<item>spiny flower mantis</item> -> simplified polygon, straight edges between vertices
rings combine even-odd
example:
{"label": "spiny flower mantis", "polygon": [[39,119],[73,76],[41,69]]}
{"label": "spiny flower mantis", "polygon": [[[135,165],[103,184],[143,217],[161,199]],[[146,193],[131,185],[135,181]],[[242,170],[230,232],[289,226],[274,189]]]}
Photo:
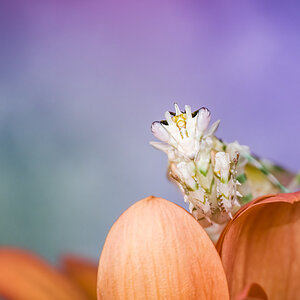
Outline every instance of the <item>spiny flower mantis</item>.
{"label": "spiny flower mantis", "polygon": [[[226,143],[216,137],[215,133],[221,121],[217,121],[209,127],[211,116],[210,111],[204,107],[192,113],[190,106],[186,105],[183,113],[175,103],[175,113],[167,111],[164,116],[167,120],[152,122],[152,134],[162,142],[150,142],[152,146],[166,153],[168,157],[168,175],[179,187],[184,195],[184,199],[189,205],[189,210],[210,235],[213,239],[217,238],[221,230],[238,209],[255,197],[272,192],[289,192],[269,170],[274,166],[268,167],[252,155],[248,146],[241,145],[236,141],[232,143]],[[291,175],[286,171],[287,176]]]}

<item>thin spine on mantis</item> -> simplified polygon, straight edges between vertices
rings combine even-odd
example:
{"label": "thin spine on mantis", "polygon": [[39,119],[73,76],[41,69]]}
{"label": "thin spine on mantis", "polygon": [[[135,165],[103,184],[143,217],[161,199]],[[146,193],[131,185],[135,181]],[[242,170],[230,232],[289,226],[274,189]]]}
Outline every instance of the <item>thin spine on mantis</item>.
{"label": "thin spine on mantis", "polygon": [[266,167],[251,155],[246,155],[246,157],[248,161],[248,163],[252,165],[265,175],[268,179],[274,186],[278,187],[279,190],[284,193],[288,193],[289,191],[289,189],[283,186],[276,177],[272,174],[270,172]]}
{"label": "thin spine on mantis", "polygon": [[199,222],[211,235],[216,237],[227,222],[241,206],[252,200],[253,195],[258,196],[259,192],[255,191],[255,187],[247,177],[247,169],[251,166],[257,171],[261,172],[271,187],[282,192],[288,191],[270,172],[261,162],[252,156],[248,146],[242,146],[237,142],[225,143],[214,135],[221,121],[217,121],[209,128],[211,116],[210,111],[204,107],[192,113],[190,106],[185,105],[185,111],[181,112],[177,104],[175,104],[175,113],[167,111],[165,115],[166,120],[154,122],[152,124],[152,132],[161,142],[150,142],[152,146],[166,153],[168,157],[168,176],[176,183],[183,193],[185,202],[189,203],[189,210]]}

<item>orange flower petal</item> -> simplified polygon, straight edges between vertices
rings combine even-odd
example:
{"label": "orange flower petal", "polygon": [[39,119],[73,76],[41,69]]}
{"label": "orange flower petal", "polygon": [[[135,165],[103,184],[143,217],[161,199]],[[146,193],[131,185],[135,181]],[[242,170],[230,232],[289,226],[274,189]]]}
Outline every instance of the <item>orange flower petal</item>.
{"label": "orange flower petal", "polygon": [[268,298],[265,292],[261,286],[255,283],[251,284],[248,284],[244,289],[238,296],[236,299],[237,300],[268,300]]}
{"label": "orange flower petal", "polygon": [[34,255],[28,251],[12,248],[0,248],[0,295],[8,299],[21,300],[35,299],[42,300],[58,299],[71,300],[82,300],[86,298],[76,286],[56,270],[43,260]]}
{"label": "orange flower petal", "polygon": [[62,258],[63,269],[66,275],[76,284],[82,288],[90,299],[97,299],[96,289],[97,283],[96,285],[97,279],[97,272],[98,268],[97,264],[91,261],[75,255],[67,255]]}
{"label": "orange flower petal", "polygon": [[166,200],[160,198],[150,197],[138,202],[125,211],[112,227],[107,237],[100,259],[98,274],[98,299],[130,300],[137,299],[170,299],[174,300],[213,299],[229,300],[226,278],[217,251],[204,230],[192,216],[182,208]]}
{"label": "orange flower petal", "polygon": [[261,197],[242,207],[225,228],[217,244],[217,249],[220,254],[227,277],[231,296],[235,297],[242,288],[249,283],[256,282],[262,286],[265,290],[270,299],[300,299],[300,284],[299,284],[300,272],[300,192],[287,194],[269,195]]}

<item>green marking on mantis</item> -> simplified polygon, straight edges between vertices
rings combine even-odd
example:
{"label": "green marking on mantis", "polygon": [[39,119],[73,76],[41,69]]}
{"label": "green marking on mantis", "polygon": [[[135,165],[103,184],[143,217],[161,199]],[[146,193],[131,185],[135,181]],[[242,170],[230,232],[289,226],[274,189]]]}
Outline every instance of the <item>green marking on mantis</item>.
{"label": "green marking on mantis", "polygon": [[278,187],[282,192],[286,193],[289,193],[290,192],[289,189],[288,189],[285,187],[280,183],[276,185],[278,186]]}
{"label": "green marking on mantis", "polygon": [[266,175],[270,174],[270,172],[263,166],[260,168],[259,168],[262,173]]}
{"label": "green marking on mantis", "polygon": [[243,204],[245,204],[251,201],[253,197],[254,196],[250,193],[251,194],[248,194],[244,196],[240,199],[240,202]]}
{"label": "green marking on mantis", "polygon": [[239,175],[235,178],[242,184],[245,183],[247,181],[247,177],[246,177],[245,173],[243,173]]}
{"label": "green marking on mantis", "polygon": [[204,176],[206,177],[207,173],[208,173],[208,169],[204,171],[205,170],[199,169],[200,173]]}

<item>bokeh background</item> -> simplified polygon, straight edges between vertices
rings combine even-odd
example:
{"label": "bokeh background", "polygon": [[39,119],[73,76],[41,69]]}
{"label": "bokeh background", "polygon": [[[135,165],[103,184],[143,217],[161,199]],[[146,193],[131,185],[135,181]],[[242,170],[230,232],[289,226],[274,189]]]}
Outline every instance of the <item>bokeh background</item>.
{"label": "bokeh background", "polygon": [[249,145],[254,153],[273,160],[295,171],[300,170],[299,116],[300,82],[300,32],[299,5],[283,1],[191,1],[187,0],[161,1],[2,1],[0,3],[0,243],[25,247],[33,250],[53,261],[62,253],[71,251],[98,259],[108,230],[121,212],[136,201],[149,195],[161,196],[184,206],[180,193],[166,178],[166,157],[148,144],[152,138],[150,128],[152,121],[163,119],[165,110],[172,110],[174,101],[181,105],[190,104],[194,110],[205,105],[212,111],[213,119],[222,119],[217,135],[227,141],[239,140],[243,144]]}

